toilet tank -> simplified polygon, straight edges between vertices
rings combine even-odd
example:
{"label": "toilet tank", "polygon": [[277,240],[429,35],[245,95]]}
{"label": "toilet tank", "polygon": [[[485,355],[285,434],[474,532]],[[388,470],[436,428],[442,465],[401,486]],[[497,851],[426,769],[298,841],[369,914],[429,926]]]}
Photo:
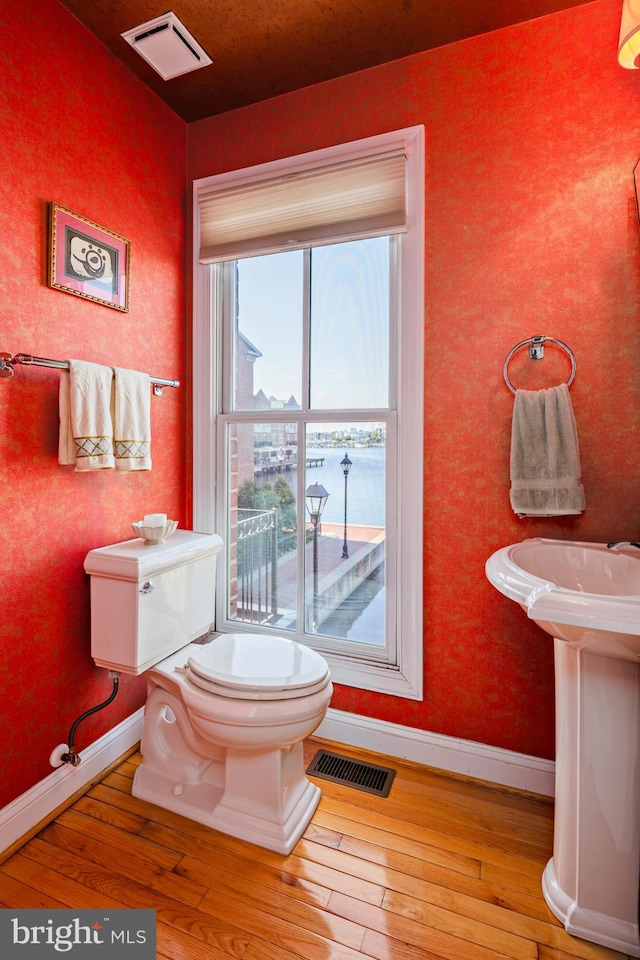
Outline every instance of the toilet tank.
{"label": "toilet tank", "polygon": [[84,569],[90,576],[91,612],[91,655],[99,666],[131,674],[140,674],[190,642],[206,634],[214,624],[216,561],[223,540],[217,535],[178,530],[163,543],[147,544],[143,539],[135,539],[91,550],[85,558]]}

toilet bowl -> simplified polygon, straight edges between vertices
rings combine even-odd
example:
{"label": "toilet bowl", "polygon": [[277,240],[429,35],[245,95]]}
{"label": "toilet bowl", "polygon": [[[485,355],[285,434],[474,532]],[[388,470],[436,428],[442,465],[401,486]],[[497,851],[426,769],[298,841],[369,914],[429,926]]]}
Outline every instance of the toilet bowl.
{"label": "toilet bowl", "polygon": [[[307,827],[320,798],[320,789],[305,776],[302,741],[320,725],[331,699],[332,687],[328,664],[318,653],[291,639],[271,634],[214,634],[207,632],[213,619],[215,559],[222,545],[218,536],[179,531],[166,543],[150,545],[136,539],[89,552],[84,567],[91,574],[92,654],[98,665],[146,676],[147,690],[141,745],[142,761],[134,778],[132,794],[231,835],[287,855]],[[113,610],[122,611],[114,621]]]}

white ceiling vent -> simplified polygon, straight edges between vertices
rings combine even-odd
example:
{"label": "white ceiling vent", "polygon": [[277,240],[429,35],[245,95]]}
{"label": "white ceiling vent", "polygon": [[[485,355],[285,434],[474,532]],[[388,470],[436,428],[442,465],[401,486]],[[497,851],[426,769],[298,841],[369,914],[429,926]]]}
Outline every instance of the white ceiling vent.
{"label": "white ceiling vent", "polygon": [[172,11],[121,34],[124,39],[166,80],[173,78],[211,64],[212,60],[205,52]]}

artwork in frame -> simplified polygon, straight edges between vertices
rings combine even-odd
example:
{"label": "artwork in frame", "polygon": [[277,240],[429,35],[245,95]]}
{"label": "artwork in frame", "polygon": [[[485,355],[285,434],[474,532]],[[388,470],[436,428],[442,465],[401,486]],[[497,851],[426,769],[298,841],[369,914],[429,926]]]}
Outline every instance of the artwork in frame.
{"label": "artwork in frame", "polygon": [[130,242],[117,234],[57,204],[50,202],[48,285],[53,288],[100,303],[125,312],[129,310],[130,264]]}

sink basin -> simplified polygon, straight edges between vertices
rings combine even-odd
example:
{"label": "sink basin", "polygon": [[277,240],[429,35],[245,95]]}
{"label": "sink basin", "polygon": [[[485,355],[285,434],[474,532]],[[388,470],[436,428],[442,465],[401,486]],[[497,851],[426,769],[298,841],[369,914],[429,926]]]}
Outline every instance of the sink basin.
{"label": "sink basin", "polygon": [[640,922],[638,900],[640,884],[640,632],[640,550],[631,546],[615,551],[607,549],[607,544],[534,538],[498,550],[486,561],[486,575],[496,589],[519,605],[534,622],[554,638],[556,747],[554,833],[553,855],[542,874],[542,889],[548,906],[570,934],[640,959]]}
{"label": "sink basin", "polygon": [[534,538],[502,548],[493,554],[486,563],[486,576],[498,591],[518,603],[541,628],[554,637],[598,655],[638,661],[640,657],[640,550],[633,547],[612,551],[603,543],[568,541]]}

